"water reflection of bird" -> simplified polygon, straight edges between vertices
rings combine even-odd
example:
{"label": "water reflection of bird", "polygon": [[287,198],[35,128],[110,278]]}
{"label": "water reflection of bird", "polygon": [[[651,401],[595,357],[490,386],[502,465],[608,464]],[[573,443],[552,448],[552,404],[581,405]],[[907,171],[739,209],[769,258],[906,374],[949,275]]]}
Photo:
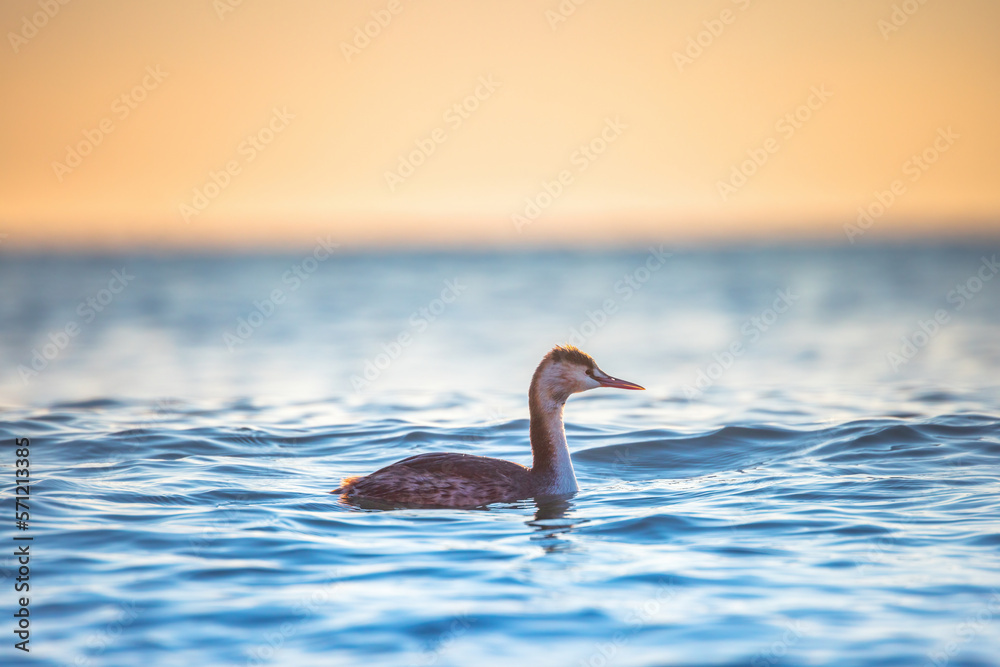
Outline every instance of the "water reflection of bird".
{"label": "water reflection of bird", "polygon": [[589,520],[573,517],[570,513],[573,506],[566,496],[536,499],[536,511],[532,520],[525,523],[536,531],[529,539],[538,545],[547,553],[555,553],[570,550],[574,543],[566,538],[581,524]]}

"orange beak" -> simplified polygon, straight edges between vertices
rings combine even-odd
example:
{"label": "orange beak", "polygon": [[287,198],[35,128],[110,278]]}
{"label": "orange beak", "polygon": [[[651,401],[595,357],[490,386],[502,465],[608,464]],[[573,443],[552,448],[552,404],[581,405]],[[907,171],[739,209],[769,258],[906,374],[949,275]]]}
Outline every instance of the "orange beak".
{"label": "orange beak", "polygon": [[596,378],[601,386],[605,387],[634,390],[644,390],[645,388],[635,383],[612,377],[608,377],[606,378]]}

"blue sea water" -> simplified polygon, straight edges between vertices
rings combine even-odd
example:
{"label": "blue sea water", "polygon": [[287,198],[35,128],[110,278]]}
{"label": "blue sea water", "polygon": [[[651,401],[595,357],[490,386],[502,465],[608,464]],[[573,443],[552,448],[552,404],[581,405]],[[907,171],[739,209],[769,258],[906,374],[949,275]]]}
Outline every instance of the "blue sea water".
{"label": "blue sea water", "polygon": [[[29,665],[702,665],[1000,665],[1000,281],[994,244],[701,249],[658,247],[609,252],[365,254],[319,244],[300,253],[265,256],[1,256],[0,261],[0,429],[4,498],[0,559],[0,662]],[[568,340],[590,352],[607,372],[645,385],[647,392],[592,391],[572,398],[566,407],[567,430],[581,491],[566,502],[522,502],[472,510],[361,510],[327,493],[344,475],[361,474],[415,453],[450,450],[528,461],[526,388],[534,367],[548,347]],[[14,649],[14,535],[31,535],[30,656]],[[32,480],[29,531],[14,529],[14,438],[30,438]]]}

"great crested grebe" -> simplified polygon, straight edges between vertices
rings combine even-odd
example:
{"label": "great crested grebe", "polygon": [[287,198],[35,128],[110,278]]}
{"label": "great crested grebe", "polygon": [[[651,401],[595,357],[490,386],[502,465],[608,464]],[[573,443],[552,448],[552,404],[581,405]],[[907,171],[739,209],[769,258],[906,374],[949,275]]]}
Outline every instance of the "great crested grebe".
{"label": "great crested grebe", "polygon": [[570,395],[599,387],[643,390],[641,385],[609,376],[598,367],[592,357],[572,346],[557,346],[547,353],[535,371],[529,389],[530,437],[533,463],[531,468],[506,460],[460,453],[440,452],[421,454],[404,459],[365,476],[347,477],[333,493],[340,493],[344,500],[365,500],[388,505],[439,507],[474,507],[496,502],[507,502],[542,496],[552,496],[573,493],[579,489],[575,476],[563,426],[562,409]]}

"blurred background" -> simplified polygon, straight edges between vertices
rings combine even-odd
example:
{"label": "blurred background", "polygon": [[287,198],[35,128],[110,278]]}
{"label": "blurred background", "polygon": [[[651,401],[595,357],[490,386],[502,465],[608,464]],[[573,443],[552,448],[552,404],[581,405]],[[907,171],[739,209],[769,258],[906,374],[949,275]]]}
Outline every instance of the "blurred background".
{"label": "blurred background", "polygon": [[[847,240],[844,228],[898,180],[903,185],[863,240],[994,235],[1000,203],[1000,132],[1000,46],[994,38],[1000,7],[986,0],[938,3],[849,0],[830,2],[719,0],[708,2],[406,2],[293,3],[186,0],[169,3],[14,1],[0,8],[6,43],[0,66],[6,101],[0,131],[0,227],[5,251],[147,249],[308,249],[319,232],[351,247],[632,245],[649,241]],[[532,221],[518,228],[514,214]]]}
{"label": "blurred background", "polygon": [[[935,4],[876,2],[481,2],[240,3],[226,0],[146,4],[108,1],[97,3],[7,2],[0,9],[9,49],[0,64],[7,100],[0,125],[0,303],[3,325],[1,398],[15,404],[111,395],[121,386],[143,396],[328,395],[440,385],[471,390],[522,386],[536,359],[553,343],[571,340],[594,351],[653,361],[664,393],[679,394],[774,300],[774,290],[792,288],[803,297],[780,322],[754,334],[785,354],[772,381],[801,381],[800,364],[823,363],[830,373],[862,368],[867,382],[898,378],[958,350],[977,350],[962,369],[997,351],[988,335],[970,348],[961,332],[990,314],[997,290],[991,282],[958,300],[953,293],[997,247],[1000,161],[1000,46],[993,35],[1000,7],[984,0]],[[942,307],[956,317],[904,364],[887,358]],[[440,298],[448,279],[468,286],[429,317],[417,314]],[[467,373],[496,359],[517,360],[517,372]],[[728,383],[762,351],[747,349],[736,369],[712,385]],[[829,341],[784,327],[803,318]],[[586,337],[573,334],[586,321],[595,327]],[[399,335],[411,337],[387,362]],[[593,315],[610,298],[615,312]]]}
{"label": "blurred background", "polygon": [[[957,316],[953,290],[973,277],[1000,233],[1000,131],[1000,46],[994,38],[1000,7],[984,0],[934,4],[875,2],[481,2],[240,3],[229,0],[142,4],[108,1],[96,3],[7,2],[0,9],[9,49],[0,64],[7,100],[0,129],[0,270],[4,333],[0,397],[15,404],[111,395],[120,387],[144,396],[325,395],[429,386],[482,389],[522,386],[535,360],[553,343],[570,340],[606,355],[627,353],[655,363],[664,393],[682,392],[785,287],[803,295],[782,321],[807,320],[827,341],[771,324],[754,334],[788,355],[773,381],[801,380],[798,364],[817,363],[817,351],[854,360],[868,382],[900,377],[964,344],[960,333],[991,311],[993,284],[927,343],[911,365],[886,361],[940,307]],[[448,279],[468,286],[430,316],[418,315],[446,291]],[[518,373],[467,373],[497,358],[517,361]],[[356,378],[401,336],[413,335],[399,354]],[[823,358],[828,371],[844,372],[844,364]],[[590,316],[611,298],[614,311]],[[740,356],[747,368],[760,350]],[[588,321],[591,335],[572,337]]]}

